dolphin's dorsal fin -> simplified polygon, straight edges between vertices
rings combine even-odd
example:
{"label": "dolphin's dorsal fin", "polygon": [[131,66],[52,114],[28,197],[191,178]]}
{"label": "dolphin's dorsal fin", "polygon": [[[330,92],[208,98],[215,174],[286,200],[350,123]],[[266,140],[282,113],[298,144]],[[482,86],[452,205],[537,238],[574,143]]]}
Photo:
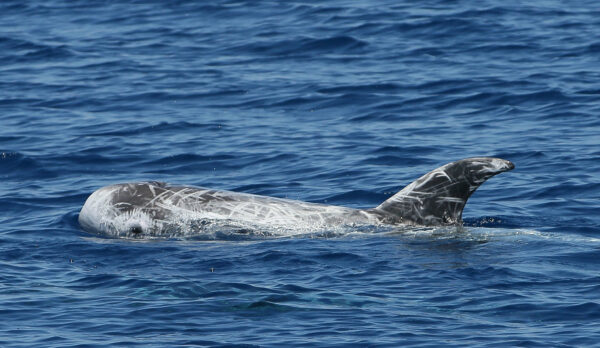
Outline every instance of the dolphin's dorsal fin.
{"label": "dolphin's dorsal fin", "polygon": [[384,221],[399,223],[426,225],[441,225],[458,224],[462,222],[462,212],[468,198],[481,184],[494,175],[513,169],[515,165],[509,161],[497,158],[469,158],[447,164],[424,175],[378,206],[370,211],[383,217]]}

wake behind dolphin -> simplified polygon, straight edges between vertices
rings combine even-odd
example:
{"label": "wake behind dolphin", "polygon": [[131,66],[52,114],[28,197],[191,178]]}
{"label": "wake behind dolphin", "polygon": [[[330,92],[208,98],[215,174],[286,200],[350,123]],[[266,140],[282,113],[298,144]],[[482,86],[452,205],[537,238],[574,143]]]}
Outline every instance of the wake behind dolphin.
{"label": "wake behind dolphin", "polygon": [[462,223],[462,211],[469,197],[481,184],[494,175],[513,169],[515,164],[503,159],[482,157],[465,159],[447,164],[424,175],[378,206],[370,209],[356,209],[243,193],[189,186],[172,185],[161,182],[145,182],[110,185],[99,189],[88,197],[79,215],[79,223],[85,231],[116,237],[134,238],[147,237],[169,237],[181,235],[196,235],[221,229],[232,231],[247,231],[266,229],[289,234],[290,231],[315,232],[338,227],[419,225],[424,226],[456,225]]}

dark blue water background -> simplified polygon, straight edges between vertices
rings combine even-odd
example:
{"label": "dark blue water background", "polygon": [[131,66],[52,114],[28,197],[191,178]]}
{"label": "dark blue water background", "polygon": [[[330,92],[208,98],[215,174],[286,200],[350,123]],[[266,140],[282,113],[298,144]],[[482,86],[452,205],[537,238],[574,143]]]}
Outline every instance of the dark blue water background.
{"label": "dark blue water background", "polygon": [[[589,346],[600,341],[600,7],[596,1],[382,1],[274,2],[268,1],[158,2],[55,1],[2,1],[0,14],[0,347],[204,346],[240,345],[273,347],[294,346]],[[194,239],[139,241],[107,239],[81,231],[76,216],[89,193],[110,183],[153,179],[354,207],[373,207],[422,174],[452,160],[481,155],[503,157],[516,163],[516,169],[489,180],[471,199],[465,210],[466,231],[421,229],[393,234],[354,231],[346,234],[212,240]]]}

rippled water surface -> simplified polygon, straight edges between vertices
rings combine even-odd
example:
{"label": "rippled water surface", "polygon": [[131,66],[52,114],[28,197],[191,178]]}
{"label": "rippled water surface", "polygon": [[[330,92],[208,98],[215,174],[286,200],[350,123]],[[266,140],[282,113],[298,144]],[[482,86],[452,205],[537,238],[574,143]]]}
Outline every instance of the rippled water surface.
{"label": "rippled water surface", "polygon": [[[0,339],[1,347],[206,346],[520,346],[590,346],[600,341],[600,7],[595,1],[426,1],[422,2],[384,1],[272,2],[268,1],[164,2],[52,1],[40,2],[2,1],[0,5]],[[108,184],[141,180],[159,180],[360,208],[375,206],[424,173],[451,161],[474,156],[498,156],[515,162],[516,169],[493,178],[475,193],[465,208],[465,229],[411,229],[400,231],[328,231],[277,238],[220,236],[149,241],[104,238],[83,232],[77,222],[78,211],[91,191]]]}

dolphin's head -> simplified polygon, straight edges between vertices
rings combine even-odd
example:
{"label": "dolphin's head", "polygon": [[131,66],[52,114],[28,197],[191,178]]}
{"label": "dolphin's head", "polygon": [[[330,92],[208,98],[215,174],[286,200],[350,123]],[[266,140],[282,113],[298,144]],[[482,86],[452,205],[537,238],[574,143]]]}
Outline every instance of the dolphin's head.
{"label": "dolphin's head", "polygon": [[156,186],[152,183],[137,183],[135,184],[120,184],[107,186],[97,190],[88,197],[79,215],[79,222],[83,229],[90,232],[116,237],[137,238],[146,235],[153,235],[162,229],[161,222],[163,218],[161,211],[152,204],[159,193],[160,186]]}

